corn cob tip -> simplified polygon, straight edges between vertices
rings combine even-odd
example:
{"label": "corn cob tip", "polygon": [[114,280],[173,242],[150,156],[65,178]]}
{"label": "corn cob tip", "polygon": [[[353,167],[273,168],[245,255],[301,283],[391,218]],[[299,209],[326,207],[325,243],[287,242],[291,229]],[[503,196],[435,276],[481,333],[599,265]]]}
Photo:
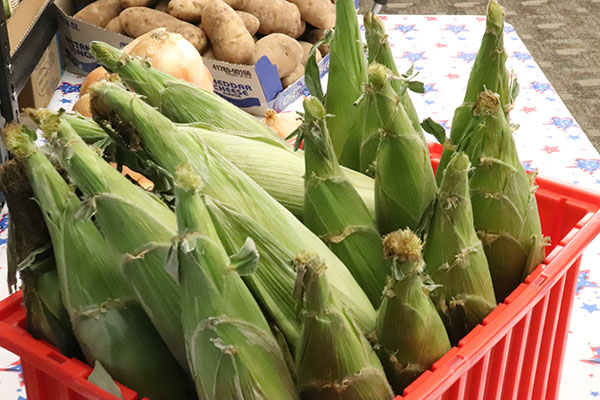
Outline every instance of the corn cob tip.
{"label": "corn cob tip", "polygon": [[387,258],[394,258],[400,262],[411,261],[419,261],[422,257],[422,243],[419,237],[414,232],[409,229],[405,229],[403,230],[397,230],[383,237],[383,241],[384,253]]}
{"label": "corn cob tip", "polygon": [[392,74],[388,68],[381,64],[375,62],[368,66],[368,77],[369,85],[373,90],[378,91],[383,90],[386,86]]}
{"label": "corn cob tip", "polygon": [[502,32],[504,24],[504,8],[495,0],[491,0],[488,5],[487,16],[486,24],[488,29],[492,29],[497,32]]}
{"label": "corn cob tip", "polygon": [[457,152],[452,158],[448,166],[452,165],[452,168],[457,171],[464,171],[469,169],[470,167],[470,161],[466,153],[462,152]]}
{"label": "corn cob tip", "polygon": [[308,117],[313,120],[323,120],[327,114],[325,108],[319,99],[311,96],[304,99],[303,103],[303,107]]}
{"label": "corn cob tip", "polygon": [[201,178],[194,170],[190,164],[186,163],[177,166],[176,173],[174,181],[175,184],[184,190],[190,192],[197,192],[201,190],[204,186],[203,182]]}
{"label": "corn cob tip", "polygon": [[57,131],[58,131],[61,120],[61,116],[65,111],[61,109],[58,113],[51,111],[47,109],[41,109],[25,108],[25,113],[32,118],[34,122],[38,125],[42,132],[44,138],[48,141],[52,138]]}
{"label": "corn cob tip", "polygon": [[328,297],[328,286],[324,276],[327,267],[324,261],[316,254],[304,252],[295,257],[293,261],[293,266],[297,274],[294,290],[294,296],[298,299],[299,304],[303,304],[305,310],[309,312],[317,312],[322,311],[327,307]]}
{"label": "corn cob tip", "polygon": [[90,52],[96,61],[109,70],[113,70],[120,63],[125,64],[128,58],[123,56],[123,52],[120,50],[111,46],[106,43],[99,41],[92,41],[90,44]]}
{"label": "corn cob tip", "polygon": [[1,133],[2,139],[7,149],[16,157],[20,159],[26,159],[34,152],[35,146],[32,135],[36,135],[24,126],[16,123],[10,123],[3,128]]}
{"label": "corn cob tip", "polygon": [[473,107],[473,112],[474,116],[490,115],[489,116],[497,115],[500,108],[500,99],[499,95],[489,90],[485,90],[479,94],[475,103]]}

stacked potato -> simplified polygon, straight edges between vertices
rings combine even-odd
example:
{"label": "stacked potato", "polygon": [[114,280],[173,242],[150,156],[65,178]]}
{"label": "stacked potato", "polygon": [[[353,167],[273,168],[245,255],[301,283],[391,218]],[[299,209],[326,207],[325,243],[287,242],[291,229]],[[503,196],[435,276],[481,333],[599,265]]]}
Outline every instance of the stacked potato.
{"label": "stacked potato", "polygon": [[[78,19],[94,24],[111,31],[135,38],[159,27],[163,27],[172,32],[180,34],[194,45],[203,56],[237,64],[254,64],[263,56],[267,56],[271,62],[277,66],[282,85],[286,87],[302,76],[311,45],[323,37],[325,30],[335,27],[335,6],[332,0],[96,0],[73,16]],[[323,55],[317,51],[317,62]],[[329,51],[321,46],[321,52]]]}

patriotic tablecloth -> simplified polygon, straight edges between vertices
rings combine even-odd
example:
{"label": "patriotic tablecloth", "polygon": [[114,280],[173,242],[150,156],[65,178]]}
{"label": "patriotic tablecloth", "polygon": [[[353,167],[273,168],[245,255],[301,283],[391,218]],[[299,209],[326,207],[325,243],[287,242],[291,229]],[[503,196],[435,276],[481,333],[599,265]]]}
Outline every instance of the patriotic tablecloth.
{"label": "patriotic tablecloth", "polygon": [[[508,67],[516,73],[522,88],[511,116],[512,122],[521,125],[514,135],[522,164],[529,170],[538,169],[540,175],[575,184],[600,192],[600,156],[563,103],[512,27],[508,24],[505,28],[505,47],[509,56]],[[485,18],[474,16],[384,16],[396,60],[400,71],[406,71],[412,62],[419,74],[417,79],[425,83],[425,94],[412,95],[421,119],[430,116],[448,130],[455,109],[462,101],[467,81],[485,26]],[[584,254],[579,275],[563,370],[560,400],[600,399],[600,236],[588,248]],[[0,398],[4,400],[25,400],[26,396],[18,358],[0,348]],[[82,77],[66,72],[51,102],[50,107],[70,109],[77,99]],[[0,216],[0,298],[7,296],[5,250],[8,220],[5,209]],[[299,110],[301,105],[299,99],[289,108]]]}

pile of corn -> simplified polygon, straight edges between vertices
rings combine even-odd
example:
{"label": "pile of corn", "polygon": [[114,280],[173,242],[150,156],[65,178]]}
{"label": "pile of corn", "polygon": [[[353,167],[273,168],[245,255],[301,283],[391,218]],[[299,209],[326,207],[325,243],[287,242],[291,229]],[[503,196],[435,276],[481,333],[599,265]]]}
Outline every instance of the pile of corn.
{"label": "pile of corn", "polygon": [[[518,160],[508,116],[518,89],[505,68],[506,55],[502,46],[503,10],[494,0],[489,5],[486,29],[462,105],[457,109],[448,140],[430,120],[422,125],[444,141],[444,153],[435,179],[424,134],[407,91],[421,87],[408,73],[398,77],[382,22],[371,13],[365,17],[368,58],[364,55],[353,0],[337,0],[337,24],[331,39],[331,67],[326,96],[306,66],[313,96],[304,100],[303,123],[295,133],[304,150],[295,150],[266,127],[217,96],[166,75],[104,43],[92,42],[91,53],[116,79],[95,84],[91,90],[92,119],[61,112],[29,110],[48,144],[38,148],[34,132],[15,124],[3,130],[4,143],[23,166],[50,233],[51,250],[34,254],[27,269],[39,273],[38,285],[27,289],[28,316],[34,333],[64,349],[78,347],[86,361],[97,368],[90,378],[112,391],[119,390],[99,377],[108,375],[151,399],[342,399],[381,400],[393,398],[487,316],[543,258],[543,243],[535,197],[534,174],[527,175]],[[124,166],[142,173],[154,183],[150,191],[118,172]]]}

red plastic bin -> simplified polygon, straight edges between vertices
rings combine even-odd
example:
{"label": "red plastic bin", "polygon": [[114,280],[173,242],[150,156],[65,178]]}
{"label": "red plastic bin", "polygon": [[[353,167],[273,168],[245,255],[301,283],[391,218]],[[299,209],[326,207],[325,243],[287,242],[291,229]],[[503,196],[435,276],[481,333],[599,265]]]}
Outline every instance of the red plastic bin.
{"label": "red plastic bin", "polygon": [[[404,391],[396,400],[529,400],[556,399],[558,395],[563,358],[578,272],[583,250],[600,233],[600,194],[538,176],[539,189],[536,194],[544,234],[551,237],[552,245],[547,248],[546,258],[522,284],[480,324]],[[25,311],[22,304],[22,296],[19,292],[0,302],[0,345],[21,357],[24,380],[29,400],[118,400],[86,380],[92,369],[78,360],[66,358],[53,347],[30,336],[25,329]],[[430,145],[433,165],[437,166],[441,149],[440,145]],[[124,400],[139,400],[136,393],[120,385]]]}

